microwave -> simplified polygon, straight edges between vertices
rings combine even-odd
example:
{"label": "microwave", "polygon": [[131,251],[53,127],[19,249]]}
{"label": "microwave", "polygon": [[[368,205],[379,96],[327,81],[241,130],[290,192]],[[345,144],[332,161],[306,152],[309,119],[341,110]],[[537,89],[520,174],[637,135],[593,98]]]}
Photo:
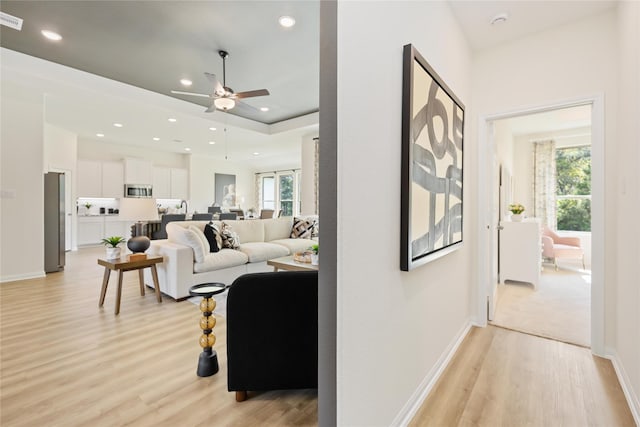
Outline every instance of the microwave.
{"label": "microwave", "polygon": [[152,198],[152,185],[127,184],[125,184],[124,192],[124,196],[128,198]]}

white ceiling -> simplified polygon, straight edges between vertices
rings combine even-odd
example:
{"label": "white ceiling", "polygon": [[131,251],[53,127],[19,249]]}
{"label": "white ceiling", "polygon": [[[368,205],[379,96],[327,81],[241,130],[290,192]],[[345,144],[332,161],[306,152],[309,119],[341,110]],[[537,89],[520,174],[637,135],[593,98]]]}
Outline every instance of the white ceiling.
{"label": "white ceiling", "polygon": [[[494,47],[507,41],[514,40],[593,15],[598,14],[616,6],[618,0],[593,0],[583,1],[579,0],[547,1],[540,0],[532,1],[481,1],[449,0],[450,6],[473,50],[480,50]],[[501,24],[490,25],[491,18],[501,13],[507,13],[509,17],[507,21]]]}
{"label": "white ceiling", "polygon": [[549,133],[574,129],[582,130],[591,126],[591,105],[585,105],[560,109],[506,119],[513,135],[517,136],[544,133]]}

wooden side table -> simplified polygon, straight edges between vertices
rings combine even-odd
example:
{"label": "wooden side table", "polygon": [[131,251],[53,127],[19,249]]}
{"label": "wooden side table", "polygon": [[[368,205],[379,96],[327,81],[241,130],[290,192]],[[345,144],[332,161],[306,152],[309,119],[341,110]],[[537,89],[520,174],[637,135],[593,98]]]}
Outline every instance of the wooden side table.
{"label": "wooden side table", "polygon": [[135,260],[130,261],[126,256],[118,259],[98,259],[98,264],[104,266],[105,270],[102,285],[99,303],[99,307],[103,306],[111,270],[118,271],[118,285],[115,309],[115,315],[119,314],[122,288],[123,272],[127,271],[138,270],[141,296],[145,296],[143,269],[149,267],[151,269],[156,296],[158,304],[162,302],[157,273],[156,264],[163,262],[163,256],[149,256],[145,259]]}

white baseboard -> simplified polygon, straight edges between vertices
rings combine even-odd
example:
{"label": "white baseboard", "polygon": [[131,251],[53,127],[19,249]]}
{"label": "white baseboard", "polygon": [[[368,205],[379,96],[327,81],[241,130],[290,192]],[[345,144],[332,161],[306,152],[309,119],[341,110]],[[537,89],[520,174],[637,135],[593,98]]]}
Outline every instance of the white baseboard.
{"label": "white baseboard", "polygon": [[12,275],[4,276],[0,277],[0,283],[1,283],[24,280],[38,278],[42,278],[46,276],[43,270],[38,272],[36,272],[16,275]]}
{"label": "white baseboard", "polygon": [[625,369],[618,356],[617,351],[611,349],[607,349],[607,358],[611,361],[624,394],[637,426],[640,426],[640,400],[633,388]]}
{"label": "white baseboard", "polygon": [[407,426],[413,418],[441,376],[459,347],[464,338],[466,337],[473,324],[469,319],[461,329],[433,367],[425,377],[390,425],[393,426]]}

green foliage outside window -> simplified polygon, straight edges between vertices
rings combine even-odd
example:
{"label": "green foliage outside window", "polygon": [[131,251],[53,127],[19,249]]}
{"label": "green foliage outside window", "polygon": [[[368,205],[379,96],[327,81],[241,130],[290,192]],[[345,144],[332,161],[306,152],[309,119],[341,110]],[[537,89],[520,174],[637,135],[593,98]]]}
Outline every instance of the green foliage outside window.
{"label": "green foliage outside window", "polygon": [[280,188],[279,186],[280,194],[280,207],[282,211],[282,216],[293,216],[293,204],[294,182],[293,175],[284,175],[280,177]]}
{"label": "green foliage outside window", "polygon": [[562,148],[556,149],[557,194],[558,198],[557,205],[557,230],[591,231],[591,159],[590,146],[577,147]]}

